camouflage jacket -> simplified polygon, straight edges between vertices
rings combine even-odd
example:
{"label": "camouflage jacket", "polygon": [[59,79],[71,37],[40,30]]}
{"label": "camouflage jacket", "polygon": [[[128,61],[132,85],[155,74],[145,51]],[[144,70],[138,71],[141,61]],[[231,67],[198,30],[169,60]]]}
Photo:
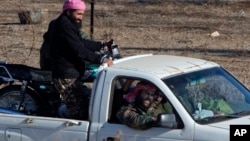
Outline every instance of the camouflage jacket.
{"label": "camouflage jacket", "polygon": [[152,107],[150,108],[146,111],[141,108],[138,107],[132,104],[127,105],[129,106],[124,106],[118,111],[116,115],[119,120],[124,124],[132,128],[137,129],[147,129],[157,125],[157,121],[156,123],[158,113],[156,112],[155,108]]}

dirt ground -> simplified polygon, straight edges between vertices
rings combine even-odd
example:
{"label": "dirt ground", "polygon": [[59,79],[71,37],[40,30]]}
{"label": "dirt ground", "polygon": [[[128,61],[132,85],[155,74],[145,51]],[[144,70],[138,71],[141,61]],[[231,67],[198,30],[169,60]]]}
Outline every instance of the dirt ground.
{"label": "dirt ground", "polygon": [[[113,38],[120,47],[123,56],[148,53],[178,55],[194,57],[215,61],[220,64],[231,72],[245,84],[250,88],[250,74],[249,70],[250,62],[250,1],[234,1],[208,0],[116,0],[103,0],[95,2],[94,21],[94,30],[93,39],[98,40],[104,40],[108,38]],[[6,61],[9,63],[19,63],[39,67],[39,49],[42,43],[42,35],[46,32],[49,22],[60,14],[62,6],[63,0],[1,0],[0,11],[0,61]],[[44,22],[37,24],[21,24],[18,16],[18,12],[26,10],[33,11],[35,10],[42,11],[44,15]],[[90,34],[90,0],[86,0],[88,9],[85,13],[83,30]],[[214,36],[214,32],[219,34]]]}

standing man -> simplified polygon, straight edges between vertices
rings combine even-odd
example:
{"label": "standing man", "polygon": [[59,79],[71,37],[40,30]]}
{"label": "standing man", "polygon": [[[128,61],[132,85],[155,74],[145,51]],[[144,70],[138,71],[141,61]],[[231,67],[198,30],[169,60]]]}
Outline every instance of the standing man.
{"label": "standing man", "polygon": [[80,30],[82,25],[82,21],[86,7],[85,3],[80,0],[65,0],[63,7],[62,12],[59,17],[52,21],[49,26],[48,31],[44,34],[47,34],[46,38],[49,42],[50,45],[49,50],[49,61],[52,73],[54,83],[57,89],[66,105],[67,109],[67,118],[78,119],[87,119],[88,115],[88,104],[89,100],[87,94],[83,92],[85,90],[80,80],[84,74],[85,70],[85,61],[98,64],[105,63],[109,66],[113,64],[113,61],[100,54],[96,54],[95,51],[99,51],[104,47],[106,43],[89,40],[81,38]]}

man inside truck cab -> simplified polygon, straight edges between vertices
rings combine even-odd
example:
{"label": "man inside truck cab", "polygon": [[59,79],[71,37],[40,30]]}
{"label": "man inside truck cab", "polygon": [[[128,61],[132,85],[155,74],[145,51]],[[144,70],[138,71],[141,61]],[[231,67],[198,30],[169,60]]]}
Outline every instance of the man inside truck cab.
{"label": "man inside truck cab", "polygon": [[147,129],[152,127],[157,126],[157,119],[158,113],[154,107],[152,105],[154,102],[154,100],[156,89],[153,85],[144,83],[140,83],[136,85],[136,86],[130,93],[126,95],[125,99],[129,102],[129,106],[124,106],[118,111],[116,115],[119,120],[124,124],[132,128],[137,129]]}
{"label": "man inside truck cab", "polygon": [[158,90],[155,94],[154,103],[152,105],[153,109],[154,107],[158,113],[173,113],[173,109],[171,104],[170,103],[161,91]]}

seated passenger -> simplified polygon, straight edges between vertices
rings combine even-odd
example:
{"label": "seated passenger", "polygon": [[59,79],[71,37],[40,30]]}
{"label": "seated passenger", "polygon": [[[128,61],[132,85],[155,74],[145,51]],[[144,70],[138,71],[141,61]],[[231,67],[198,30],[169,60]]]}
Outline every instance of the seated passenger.
{"label": "seated passenger", "polygon": [[164,100],[164,96],[162,92],[158,91],[155,95],[154,104],[153,102],[153,107],[156,109],[157,113],[173,113],[173,110],[171,104],[167,101],[166,100],[165,98]]}
{"label": "seated passenger", "polygon": [[125,124],[130,127],[136,129],[147,129],[157,125],[157,118],[158,114],[155,109],[152,106],[154,98],[154,94],[156,89],[151,85],[147,84],[145,85],[137,84],[137,85],[131,93],[130,93],[124,98],[131,101],[128,102],[132,102],[127,106],[123,106],[116,114],[117,118],[121,121],[121,123]]}

